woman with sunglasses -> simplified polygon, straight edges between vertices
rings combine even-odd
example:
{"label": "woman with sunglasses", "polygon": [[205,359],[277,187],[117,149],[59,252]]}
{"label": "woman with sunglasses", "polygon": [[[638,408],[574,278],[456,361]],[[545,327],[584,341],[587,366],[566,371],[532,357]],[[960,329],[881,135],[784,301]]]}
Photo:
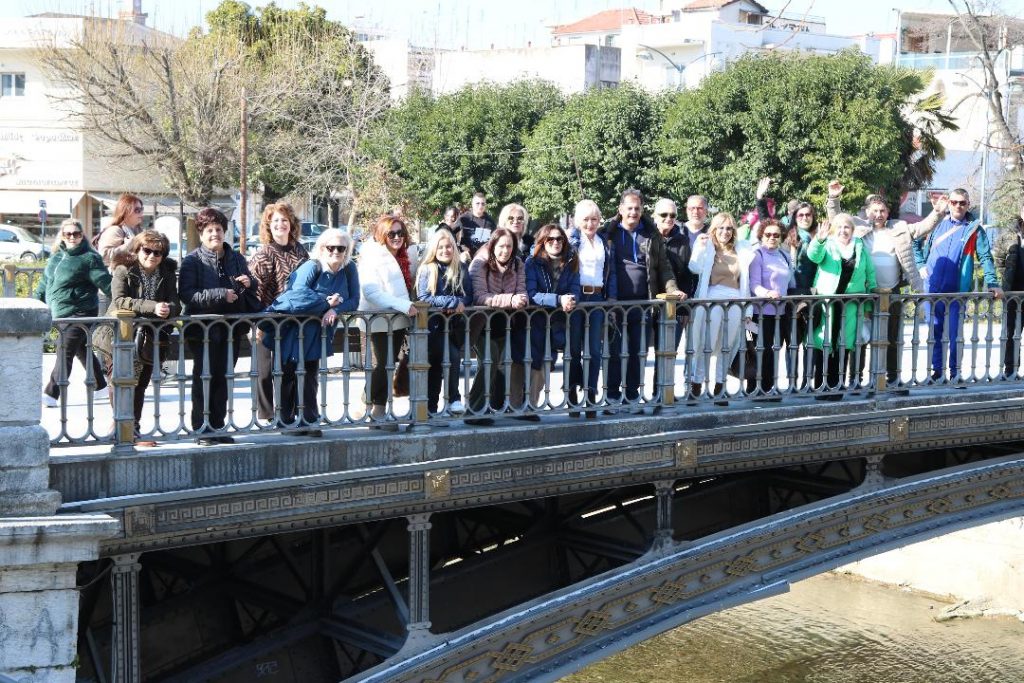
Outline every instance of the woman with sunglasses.
{"label": "woman with sunglasses", "polygon": [[[564,359],[568,338],[567,331],[568,315],[575,310],[577,302],[582,298],[578,258],[569,245],[567,235],[559,225],[549,224],[539,228],[537,242],[525,265],[527,294],[533,304],[543,309],[532,315],[530,335],[531,351],[531,367],[529,388],[531,405],[536,409],[541,406],[540,394],[545,385],[544,358],[549,357],[550,367],[554,367],[558,352],[562,351]],[[580,363],[581,353],[580,339],[574,335],[568,350],[572,360],[563,364],[569,367]],[[570,384],[567,400],[570,407],[579,406],[577,387]],[[582,316],[572,316],[573,327],[583,325]],[[575,374],[582,376],[582,370],[578,367]]]}
{"label": "woman with sunglasses", "polygon": [[[111,276],[101,257],[84,238],[82,224],[73,218],[62,221],[53,250],[35,292],[35,297],[49,306],[53,318],[94,317],[98,315],[100,291],[109,299]],[[61,375],[65,386],[72,369],[73,360],[76,356],[89,375],[88,359],[91,355],[88,350],[87,324],[60,324],[59,347],[50,379],[43,391],[42,401],[48,407],[56,407],[62,391]],[[95,383],[95,398],[107,398],[107,383],[97,359],[92,355],[91,373]]]}
{"label": "woman with sunglasses", "polygon": [[416,311],[413,301],[415,297],[412,268],[408,251],[409,237],[407,228],[401,217],[386,215],[378,219],[373,231],[373,239],[365,242],[359,254],[358,267],[361,296],[358,310],[370,313],[368,335],[373,352],[372,369],[366,393],[369,417],[375,422],[385,420],[389,393],[387,366],[389,362],[396,365],[406,340],[407,330]]}
{"label": "woman with sunglasses", "polygon": [[[299,265],[289,279],[287,289],[276,297],[267,308],[268,312],[315,318],[302,323],[300,344],[299,324],[292,321],[285,322],[279,327],[281,368],[280,393],[281,423],[292,426],[298,416],[300,385],[302,398],[302,415],[297,427],[285,432],[291,435],[319,437],[323,434],[316,426],[320,418],[317,399],[318,379],[321,357],[333,355],[333,342],[339,314],[355,311],[359,303],[359,276],[355,264],[351,261],[353,240],[349,234],[336,228],[329,228],[320,233],[313,248],[312,258]],[[261,345],[270,349],[275,343],[273,324],[267,321],[260,324],[262,335]],[[300,381],[298,370],[300,364],[304,370]]]}
{"label": "woman with sunglasses", "polygon": [[[301,234],[301,225],[289,204],[281,202],[267,205],[263,212],[259,229],[259,239],[261,246],[249,260],[249,269],[258,282],[257,296],[262,307],[270,306],[278,296],[286,290],[289,279],[293,272],[309,258],[307,251],[299,242]],[[274,369],[273,344],[260,343],[254,348],[257,371],[256,389],[257,417],[271,422],[275,419],[274,398]],[[273,329],[269,332],[273,343]]]}
{"label": "woman with sunglasses", "polygon": [[[475,305],[498,309],[488,314],[475,313],[471,321],[471,337],[480,368],[475,377],[468,396],[470,411],[481,415],[486,409],[485,400],[489,394],[490,408],[498,412],[505,407],[507,395],[509,408],[518,409],[523,405],[525,370],[524,365],[526,337],[524,313],[518,313],[528,305],[524,264],[516,254],[518,250],[518,239],[515,233],[505,228],[496,228],[486,246],[488,257],[482,260],[475,257],[470,267]],[[466,424],[489,425],[494,421],[488,417],[466,418]],[[505,364],[506,347],[510,358],[506,384]],[[538,419],[536,415],[516,417],[533,420]]]}
{"label": "woman with sunglasses", "polygon": [[451,413],[464,413],[459,384],[465,334],[465,308],[473,303],[472,285],[468,267],[460,261],[457,241],[451,232],[439,227],[431,235],[417,273],[417,300],[428,303],[432,310],[428,319],[428,407],[431,413],[438,412],[439,400],[445,372],[443,364],[448,363],[446,404]]}
{"label": "woman with sunglasses", "polygon": [[[146,230],[132,239],[128,252],[113,253],[111,264],[114,268],[111,289],[112,301],[108,316],[113,316],[117,310],[133,311],[138,318],[160,320],[177,317],[181,311],[177,288],[177,263],[168,257],[170,243],[166,236],[155,230]],[[134,390],[133,405],[135,424],[135,445],[141,447],[155,447],[156,442],[140,438],[140,423],[146,390],[150,383],[155,362],[154,341],[159,338],[158,348],[166,348],[170,338],[167,326],[143,323],[136,351],[141,361],[141,370]]]}
{"label": "woman with sunglasses", "polygon": [[[759,245],[750,261],[749,270],[749,291],[751,296],[761,299],[768,299],[769,303],[755,305],[753,320],[758,327],[759,344],[763,347],[761,354],[761,391],[765,394],[771,393],[775,386],[776,368],[776,342],[780,350],[790,335],[791,313],[785,302],[779,300],[788,293],[793,275],[790,257],[781,246],[784,229],[778,221],[767,219],[759,222],[756,229]],[[757,387],[748,387],[751,391]]]}
{"label": "woman with sunglasses", "polygon": [[740,346],[743,318],[751,315],[750,307],[726,302],[749,298],[749,265],[754,253],[745,244],[738,241],[736,235],[736,221],[730,212],[720,212],[712,220],[709,233],[698,235],[689,263],[689,270],[699,276],[695,298],[714,300],[724,302],[719,304],[693,305],[692,348],[696,360],[693,364],[691,393],[698,396],[705,379],[709,379],[711,358],[717,359],[716,380],[712,395],[719,396],[724,388],[726,373]]}
{"label": "woman with sunglasses", "polygon": [[534,241],[533,237],[525,233],[531,218],[523,205],[511,203],[504,206],[499,214],[497,226],[507,228],[516,235],[518,242],[518,256],[524,260],[529,257]]}

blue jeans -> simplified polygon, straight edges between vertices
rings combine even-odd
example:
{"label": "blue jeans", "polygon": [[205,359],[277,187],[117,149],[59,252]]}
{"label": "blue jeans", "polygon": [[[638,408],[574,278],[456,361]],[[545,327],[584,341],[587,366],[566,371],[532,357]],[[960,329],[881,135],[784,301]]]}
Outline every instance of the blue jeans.
{"label": "blue jeans", "polygon": [[[584,369],[582,359],[582,350],[586,341],[589,358],[586,370],[586,390],[596,395],[598,388],[598,379],[603,360],[603,346],[605,311],[597,307],[575,311],[570,324],[570,347],[573,351],[570,368],[569,386],[583,386]],[[581,303],[606,301],[603,294],[582,294]],[[609,331],[609,337],[615,336]]]}

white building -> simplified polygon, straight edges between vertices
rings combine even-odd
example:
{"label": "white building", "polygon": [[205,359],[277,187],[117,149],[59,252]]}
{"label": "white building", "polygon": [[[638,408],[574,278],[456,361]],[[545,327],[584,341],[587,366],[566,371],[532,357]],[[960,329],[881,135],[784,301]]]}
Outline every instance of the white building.
{"label": "white building", "polygon": [[0,222],[18,224],[36,231],[40,230],[39,211],[45,206],[50,227],[70,215],[82,220],[89,230],[98,225],[105,208],[109,210],[121,192],[129,191],[144,196],[147,213],[152,214],[157,201],[171,202],[173,195],[163,183],[158,169],[123,161],[113,162],[102,154],[105,143],[96,136],[81,131],[51,99],[57,91],[40,66],[34,53],[41,44],[69,45],[73,37],[116,21],[135,34],[153,31],[144,26],[145,16],[139,12],[136,0],[136,13],[123,13],[118,20],[65,15],[47,14],[23,18],[9,18],[0,23]]}
{"label": "white building", "polygon": [[437,53],[433,77],[433,93],[438,94],[453,92],[468,84],[486,81],[498,83],[506,83],[522,79],[542,79],[553,83],[568,95],[594,88],[613,87],[619,83],[620,65],[620,50],[616,47],[585,44],[559,46],[469,51],[445,51]]}
{"label": "white building", "polygon": [[390,93],[392,100],[399,101],[405,98],[414,88],[429,91],[433,86],[433,74],[435,66],[435,50],[413,46],[408,39],[388,37],[382,34],[369,34],[357,31],[360,42],[372,55],[376,64],[388,78],[390,83]]}

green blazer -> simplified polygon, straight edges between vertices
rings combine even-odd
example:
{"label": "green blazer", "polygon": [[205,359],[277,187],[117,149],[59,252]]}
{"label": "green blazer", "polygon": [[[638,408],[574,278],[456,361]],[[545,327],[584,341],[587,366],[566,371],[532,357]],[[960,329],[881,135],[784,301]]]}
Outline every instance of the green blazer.
{"label": "green blazer", "polygon": [[[838,244],[831,238],[823,242],[816,237],[811,239],[807,252],[807,258],[818,265],[814,283],[814,291],[820,296],[833,295],[837,293],[841,271],[841,258]],[[862,239],[853,237],[855,266],[854,271],[844,294],[869,293],[877,287],[874,265]],[[847,302],[844,307],[844,322],[843,331],[847,350],[854,350],[863,315],[859,315],[859,302]],[[818,317],[817,324],[811,332],[809,344],[818,349],[823,349],[827,315]],[[871,304],[864,301],[863,312],[870,311]]]}

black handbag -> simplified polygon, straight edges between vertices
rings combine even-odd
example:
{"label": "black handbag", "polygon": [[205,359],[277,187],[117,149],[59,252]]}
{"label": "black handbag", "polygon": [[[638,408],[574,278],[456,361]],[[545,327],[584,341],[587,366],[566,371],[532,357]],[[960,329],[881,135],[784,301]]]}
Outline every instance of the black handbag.
{"label": "black handbag", "polygon": [[[747,382],[756,381],[757,377],[757,370],[758,354],[756,348],[756,335],[748,330],[745,333],[745,346],[735,355],[727,373],[732,376]],[[741,356],[742,354],[743,365],[741,369]]]}

